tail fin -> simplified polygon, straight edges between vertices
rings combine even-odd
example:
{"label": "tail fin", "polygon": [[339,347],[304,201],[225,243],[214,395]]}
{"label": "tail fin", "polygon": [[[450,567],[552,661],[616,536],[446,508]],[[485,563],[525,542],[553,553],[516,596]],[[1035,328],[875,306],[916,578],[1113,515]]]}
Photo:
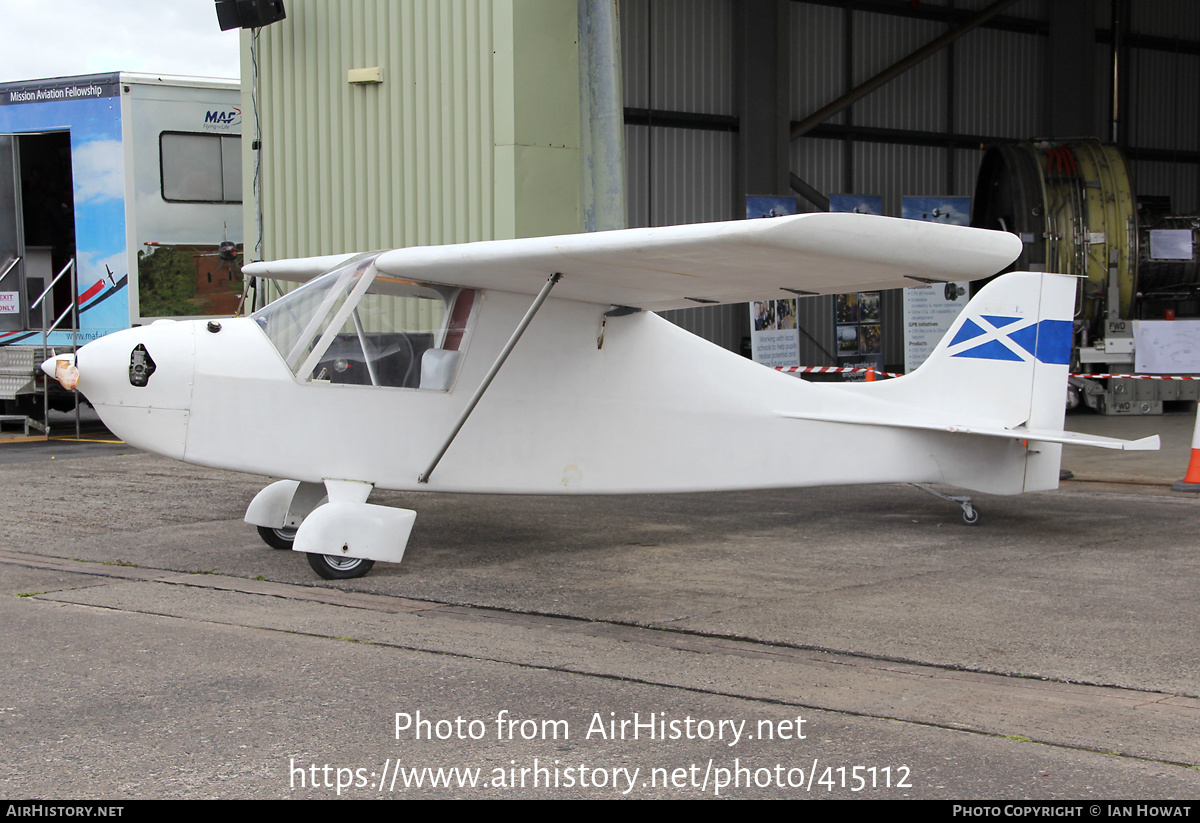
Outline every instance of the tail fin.
{"label": "tail fin", "polygon": [[929,449],[941,473],[940,481],[978,491],[1006,494],[1057,488],[1062,444],[1069,443],[1115,449],[1158,449],[1157,435],[1133,442],[1063,431],[1068,373],[1071,352],[1075,278],[1061,274],[1016,272],[994,279],[971,300],[926,362],[913,373],[893,380],[839,387],[859,398],[857,403],[836,409],[781,413],[786,417],[951,433],[970,441],[941,440]]}
{"label": "tail fin", "polygon": [[[1076,285],[1075,277],[1049,273],[1015,272],[997,278],[977,292],[924,365],[898,384],[944,415],[972,422],[978,427],[993,426],[1008,430],[1024,430],[1033,436],[1063,431]],[[1062,444],[1042,441],[1029,444],[1020,492],[1057,488]]]}
{"label": "tail fin", "polygon": [[1066,390],[1072,338],[1075,278],[1058,274],[1019,272],[1002,275],[988,284],[971,300],[921,368],[898,379],[847,387],[859,395],[863,404],[850,414],[821,416],[826,420],[947,432],[973,439],[969,441],[943,441],[935,451],[942,482],[979,491],[1006,494],[1057,488],[1062,442],[1079,438],[1063,431]]}

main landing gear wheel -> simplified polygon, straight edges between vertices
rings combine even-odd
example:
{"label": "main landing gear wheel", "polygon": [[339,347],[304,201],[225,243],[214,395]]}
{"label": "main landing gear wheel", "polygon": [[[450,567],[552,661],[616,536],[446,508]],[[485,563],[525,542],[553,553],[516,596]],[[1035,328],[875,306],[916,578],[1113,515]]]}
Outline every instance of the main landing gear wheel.
{"label": "main landing gear wheel", "polygon": [[281,550],[291,550],[298,530],[289,528],[277,528],[258,526],[257,529],[262,540],[269,546],[274,549]]}
{"label": "main landing gear wheel", "polygon": [[366,559],[307,553],[309,565],[320,577],[331,580],[338,579],[349,579],[361,577],[368,573],[373,566],[374,561]]}

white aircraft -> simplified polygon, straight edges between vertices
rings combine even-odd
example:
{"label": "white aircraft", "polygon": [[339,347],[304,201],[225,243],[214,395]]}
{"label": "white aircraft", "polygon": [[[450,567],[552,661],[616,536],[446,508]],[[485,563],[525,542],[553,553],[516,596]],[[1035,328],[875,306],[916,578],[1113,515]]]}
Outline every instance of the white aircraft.
{"label": "white aircraft", "polygon": [[[367,503],[371,489],[534,494],[679,492],[865,483],[940,483],[998,495],[1056,488],[1062,443],[1138,449],[1157,448],[1157,437],[1129,442],[1062,431],[1076,283],[1074,277],[1036,273],[1007,273],[980,290],[921,369],[899,379],[863,384],[812,384],[764,367],[700,339],[655,315],[654,310],[786,296],[864,291],[992,275],[1018,256],[1022,241],[1008,233],[856,214],[810,214],[770,219],[487,242],[250,264],[247,275],[308,282],[247,318],[222,321],[164,321],[112,334],[42,364],[47,373],[74,380],[112,431],[137,448],[205,466],[283,477],[256,495],[245,516],[272,546],[305,552],[315,572],[326,578],[360,577],[377,561],[401,562],[416,512]],[[969,523],[978,516],[967,497],[958,500]]]}

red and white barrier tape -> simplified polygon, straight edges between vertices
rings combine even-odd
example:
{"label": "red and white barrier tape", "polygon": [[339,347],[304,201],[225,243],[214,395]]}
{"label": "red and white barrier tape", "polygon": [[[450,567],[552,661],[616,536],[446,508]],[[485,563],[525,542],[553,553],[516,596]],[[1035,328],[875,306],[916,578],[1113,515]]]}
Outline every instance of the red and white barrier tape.
{"label": "red and white barrier tape", "polygon": [[902,374],[887,372],[876,369],[865,367],[810,367],[795,366],[791,367],[774,367],[779,371],[790,374],[803,373],[865,373],[872,370],[877,376],[894,377],[904,376]]}
{"label": "red and white barrier tape", "polygon": [[1133,374],[1098,373],[1094,374],[1086,373],[1071,373],[1072,377],[1099,379],[1110,379],[1114,378],[1127,379],[1160,380],[1189,381],[1200,380],[1200,376],[1149,375]]}
{"label": "red and white barrier tape", "polygon": [[[810,367],[795,366],[791,367],[775,367],[776,370],[789,374],[808,373],[864,373],[870,370],[878,376],[889,377],[901,377],[903,373],[893,373],[865,367]],[[1153,380],[1191,381],[1200,380],[1200,376],[1155,375],[1105,373],[1071,373],[1072,377],[1096,379],[1130,379]]]}

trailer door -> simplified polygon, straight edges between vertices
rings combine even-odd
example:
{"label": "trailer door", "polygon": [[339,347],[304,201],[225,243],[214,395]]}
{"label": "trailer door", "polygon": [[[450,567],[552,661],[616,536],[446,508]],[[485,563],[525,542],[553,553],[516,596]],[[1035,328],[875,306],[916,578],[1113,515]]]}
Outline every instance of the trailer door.
{"label": "trailer door", "polygon": [[23,282],[23,266],[19,261],[24,255],[18,148],[17,136],[10,134],[0,134],[0,272],[8,271],[0,280],[0,332],[24,329],[23,314],[26,305],[20,298]]}

